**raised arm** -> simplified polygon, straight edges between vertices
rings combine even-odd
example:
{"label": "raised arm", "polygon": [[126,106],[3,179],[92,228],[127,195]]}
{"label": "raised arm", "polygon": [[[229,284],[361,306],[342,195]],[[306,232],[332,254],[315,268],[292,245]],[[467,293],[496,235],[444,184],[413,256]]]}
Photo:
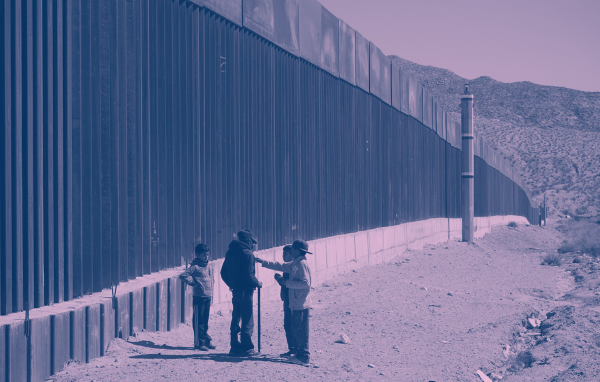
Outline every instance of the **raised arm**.
{"label": "raised arm", "polygon": [[282,263],[276,262],[272,262],[262,259],[261,261],[263,267],[277,271],[281,271],[287,273],[291,273],[292,266],[292,262]]}

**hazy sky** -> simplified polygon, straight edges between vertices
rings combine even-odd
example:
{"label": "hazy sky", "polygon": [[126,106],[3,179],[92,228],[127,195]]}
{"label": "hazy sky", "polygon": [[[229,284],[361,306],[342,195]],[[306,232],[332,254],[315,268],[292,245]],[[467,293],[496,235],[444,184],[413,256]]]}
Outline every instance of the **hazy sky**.
{"label": "hazy sky", "polygon": [[465,78],[472,79],[486,75],[503,82],[528,81],[544,85],[562,86],[587,91],[600,91],[600,0],[318,0],[330,11],[375,44],[387,55],[396,55],[422,65],[430,65],[448,69]]}

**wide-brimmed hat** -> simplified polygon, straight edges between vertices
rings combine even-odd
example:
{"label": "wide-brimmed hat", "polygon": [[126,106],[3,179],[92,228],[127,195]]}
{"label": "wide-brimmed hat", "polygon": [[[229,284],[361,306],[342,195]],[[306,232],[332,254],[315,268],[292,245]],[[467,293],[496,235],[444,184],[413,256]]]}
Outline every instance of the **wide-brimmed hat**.
{"label": "wide-brimmed hat", "polygon": [[309,252],[308,249],[309,247],[306,241],[302,240],[295,240],[292,245],[292,248],[294,248],[306,253],[312,254],[312,252]]}
{"label": "wide-brimmed hat", "polygon": [[246,241],[251,240],[254,244],[258,243],[253,234],[250,230],[242,230],[237,233],[238,240],[242,241]]}

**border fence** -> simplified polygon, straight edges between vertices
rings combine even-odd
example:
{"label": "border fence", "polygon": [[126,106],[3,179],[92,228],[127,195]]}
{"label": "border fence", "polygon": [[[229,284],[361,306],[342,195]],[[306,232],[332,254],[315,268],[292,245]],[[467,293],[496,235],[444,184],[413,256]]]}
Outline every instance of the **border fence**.
{"label": "border fence", "polygon": [[[260,249],[280,246],[300,237],[308,240],[437,217],[460,218],[460,126],[413,77],[399,69],[374,45],[313,0],[243,0],[163,0],[1,0],[0,117],[6,126],[0,136],[3,164],[0,168],[0,310],[2,315],[51,304],[98,291],[139,276],[182,264],[199,240],[209,245],[215,258],[223,257],[233,232],[247,227],[257,235]],[[507,161],[476,136],[475,149],[475,216],[519,215],[538,222],[524,184]]]}

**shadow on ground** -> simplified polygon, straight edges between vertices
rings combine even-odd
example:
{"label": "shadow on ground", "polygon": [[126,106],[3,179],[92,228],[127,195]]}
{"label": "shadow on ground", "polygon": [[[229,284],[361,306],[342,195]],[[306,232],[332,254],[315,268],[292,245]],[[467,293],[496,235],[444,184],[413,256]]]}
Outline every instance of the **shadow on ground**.
{"label": "shadow on ground", "polygon": [[158,353],[154,354],[144,354],[129,357],[132,359],[161,359],[165,360],[186,359],[211,360],[216,362],[239,363],[246,361],[253,361],[268,362],[290,364],[295,364],[284,359],[277,357],[273,357],[266,355],[261,355],[250,357],[241,357],[231,356],[227,353],[190,354],[165,354]]}
{"label": "shadow on ground", "polygon": [[191,347],[177,347],[169,346],[164,344],[162,345],[158,345],[153,342],[149,341],[139,341],[135,342],[131,341],[128,341],[129,343],[137,346],[141,346],[155,349],[174,350],[192,350],[195,348]]}

